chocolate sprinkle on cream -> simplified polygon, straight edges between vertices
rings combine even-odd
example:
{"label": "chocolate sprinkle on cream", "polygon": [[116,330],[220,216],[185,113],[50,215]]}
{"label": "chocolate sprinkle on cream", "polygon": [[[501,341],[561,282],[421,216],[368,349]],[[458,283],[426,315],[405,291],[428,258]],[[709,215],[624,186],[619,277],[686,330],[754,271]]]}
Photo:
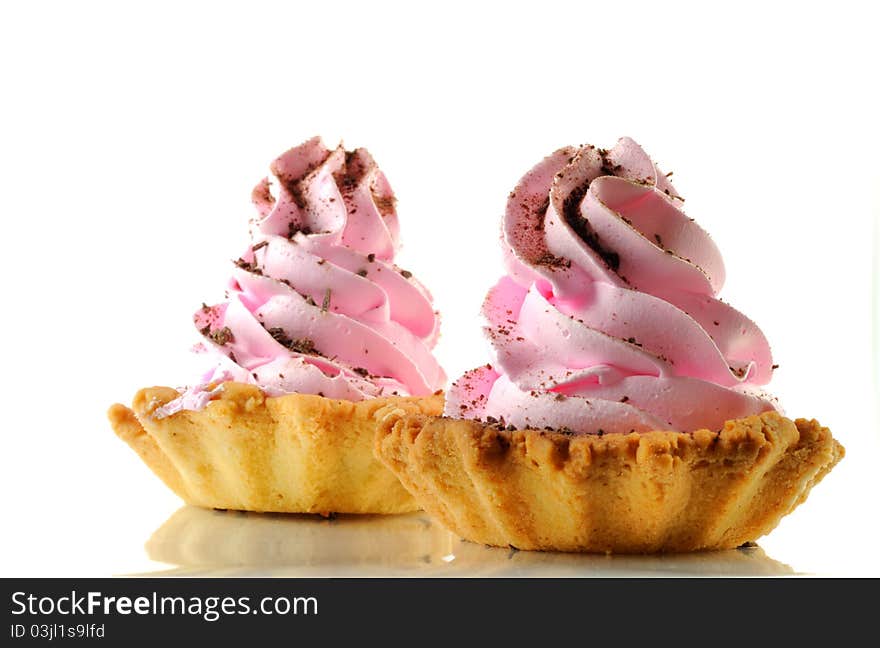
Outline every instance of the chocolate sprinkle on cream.
{"label": "chocolate sprinkle on cream", "polygon": [[[545,216],[549,208],[550,200],[548,195],[538,207],[536,213],[541,216]],[[542,230],[544,226],[544,222],[543,218],[539,220],[539,225],[535,225],[537,230]]]}
{"label": "chocolate sprinkle on cream", "polygon": [[307,226],[301,227],[295,222],[290,222],[288,226],[288,239],[293,239],[299,232],[307,236],[313,233],[311,229]]}
{"label": "chocolate sprinkle on cream", "polygon": [[[228,343],[234,341],[234,337],[230,329],[224,326],[224,327],[218,330],[208,332],[207,335],[213,342],[220,346],[223,346]],[[205,334],[205,329],[202,329],[201,333]]]}
{"label": "chocolate sprinkle on cream", "polygon": [[618,253],[604,246],[599,237],[586,218],[580,214],[580,205],[589,187],[589,181],[577,187],[566,197],[563,203],[563,215],[566,221],[574,231],[605,263],[612,271],[617,272],[620,266],[620,257]]}
{"label": "chocolate sprinkle on cream", "polygon": [[615,175],[624,168],[619,164],[615,164],[608,159],[609,150],[599,148],[598,152],[602,161],[601,172],[606,175]]}
{"label": "chocolate sprinkle on cream", "polygon": [[396,199],[392,196],[381,196],[375,193],[372,193],[373,201],[382,217],[386,217],[392,214],[394,210]]}
{"label": "chocolate sprinkle on cream", "polygon": [[683,202],[686,200],[682,197],[678,195],[671,193],[668,189],[664,189],[664,193],[668,196],[673,199],[677,199]]}
{"label": "chocolate sprinkle on cream", "polygon": [[289,337],[281,327],[273,327],[266,330],[278,343],[292,351],[306,355],[314,355],[319,356],[323,355],[316,349],[312,340],[307,338],[302,338],[294,340]]}
{"label": "chocolate sprinkle on cream", "polygon": [[233,262],[239,268],[257,275],[263,275],[262,270],[258,266],[257,262],[248,262],[241,258],[238,259]]}
{"label": "chocolate sprinkle on cream", "polygon": [[[278,177],[282,185],[287,191],[297,206],[301,209],[305,209],[306,203],[303,188],[303,184],[300,178],[293,177],[279,174]],[[315,165],[311,165],[307,170],[306,175],[315,169]]]}
{"label": "chocolate sprinkle on cream", "polygon": [[273,327],[266,330],[279,344],[284,346],[288,346],[292,341],[290,337],[286,334],[283,328],[277,327]]}
{"label": "chocolate sprinkle on cream", "polygon": [[412,277],[412,273],[406,270],[401,269],[399,272],[405,279],[408,279]]}
{"label": "chocolate sprinkle on cream", "polygon": [[550,268],[569,268],[572,264],[571,260],[556,256],[548,252],[537,258],[533,263]]}

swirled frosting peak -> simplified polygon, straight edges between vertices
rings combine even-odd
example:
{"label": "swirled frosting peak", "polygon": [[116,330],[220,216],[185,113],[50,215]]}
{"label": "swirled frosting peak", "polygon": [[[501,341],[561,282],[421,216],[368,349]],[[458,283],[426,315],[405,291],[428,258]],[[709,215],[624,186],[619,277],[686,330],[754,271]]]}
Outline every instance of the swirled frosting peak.
{"label": "swirled frosting peak", "polygon": [[725,421],[775,408],[771,399],[755,387],[769,381],[774,367],[768,343],[759,328],[745,316],[717,298],[725,277],[721,254],[706,232],[682,211],[683,199],[665,175],[633,139],[622,138],[609,150],[588,146],[561,148],[528,171],[509,196],[502,229],[507,274],[490,290],[482,308],[493,356],[491,364],[469,371],[454,383],[447,398],[446,416],[499,421],[507,425],[591,433],[667,430],[718,429]]}
{"label": "swirled frosting peak", "polygon": [[227,380],[259,385],[270,395],[298,392],[350,400],[387,395],[426,395],[444,387],[446,376],[431,352],[437,339],[439,322],[429,293],[409,272],[394,265],[399,231],[395,197],[387,180],[366,149],[329,149],[316,137],[284,153],[271,164],[272,177],[259,181],[251,196],[259,216],[252,222],[252,242],[235,262],[225,302],[202,306],[193,317],[203,340],[195,350],[207,355],[214,364],[200,382],[164,408],[163,414],[202,407]]}

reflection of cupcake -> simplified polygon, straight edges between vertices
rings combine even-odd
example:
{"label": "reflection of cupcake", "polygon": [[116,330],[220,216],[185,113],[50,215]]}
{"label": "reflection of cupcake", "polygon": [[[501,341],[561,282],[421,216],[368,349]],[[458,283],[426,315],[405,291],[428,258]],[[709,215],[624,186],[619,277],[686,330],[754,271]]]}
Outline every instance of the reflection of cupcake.
{"label": "reflection of cupcake", "polygon": [[394,195],[383,174],[364,148],[349,153],[341,147],[329,151],[316,137],[278,157],[270,167],[277,183],[263,179],[252,195],[259,214],[250,246],[236,262],[224,303],[200,308],[193,319],[204,339],[195,350],[206,354],[214,366],[196,386],[181,391],[160,387],[138,391],[131,409],[115,404],[108,413],[114,429],[168,486],[189,503],[202,506],[256,511],[386,513],[416,510],[415,503],[393,475],[372,457],[372,441],[377,421],[388,406],[411,413],[440,414],[445,375],[430,351],[438,336],[438,320],[428,292],[408,273],[393,264],[399,234]]}
{"label": "reflection of cupcake", "polygon": [[465,575],[476,577],[516,577],[525,576],[556,577],[654,577],[668,575],[674,576],[717,577],[787,576],[796,573],[790,566],[773,559],[756,545],[722,551],[667,554],[663,555],[572,553],[533,551],[517,551],[508,547],[500,548],[460,540],[451,550],[454,557],[448,564],[448,576]]}
{"label": "reflection of cupcake", "polygon": [[483,309],[495,361],[461,376],[448,393],[444,419],[415,416],[390,418],[377,439],[377,452],[425,508],[465,538],[488,544],[573,551],[644,552],[731,548],[769,532],[843,456],[843,448],[816,421],[791,421],[778,412],[773,400],[754,387],[769,382],[774,366],[765,337],[754,323],[716,297],[725,277],[721,257],[708,235],[681,211],[682,197],[635,142],[624,138],[608,152],[591,146],[559,149],[526,174],[509,197],[503,230],[508,275],[490,290]]}
{"label": "reflection of cupcake", "polygon": [[151,560],[175,566],[172,574],[217,575],[343,576],[347,574],[440,577],[509,577],[528,576],[551,577],[584,577],[678,575],[707,576],[780,576],[794,574],[792,568],[767,556],[759,546],[731,550],[658,556],[574,554],[570,553],[515,551],[463,541],[422,512],[393,516],[371,515],[342,515],[330,520],[308,515],[280,515],[208,510],[186,505],[171,516],[146,542],[146,554]]}
{"label": "reflection of cupcake", "polygon": [[210,511],[195,507],[184,507],[178,511],[147,541],[146,550],[150,559],[187,568],[238,568],[242,569],[291,568],[306,569],[332,567],[336,570],[347,567],[383,567],[422,571],[427,565],[441,564],[441,558],[450,553],[455,540],[450,533],[421,513],[389,517],[372,515],[341,516],[331,521],[312,516],[262,515],[247,513]]}

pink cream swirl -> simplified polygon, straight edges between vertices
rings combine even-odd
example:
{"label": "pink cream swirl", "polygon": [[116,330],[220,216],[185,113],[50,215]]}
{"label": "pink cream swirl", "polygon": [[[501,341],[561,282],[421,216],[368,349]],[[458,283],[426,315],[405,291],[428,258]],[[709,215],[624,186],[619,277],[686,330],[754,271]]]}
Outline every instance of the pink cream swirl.
{"label": "pink cream swirl", "polygon": [[394,193],[367,150],[327,149],[317,137],[281,155],[271,165],[274,182],[265,177],[251,194],[259,216],[253,223],[252,243],[235,263],[224,303],[200,308],[194,315],[195,326],[205,339],[195,349],[212,357],[216,364],[197,385],[166,406],[161,414],[203,407],[226,380],[256,384],[270,395],[298,392],[350,400],[389,395],[428,395],[443,387],[447,378],[431,352],[438,338],[439,320],[428,291],[407,272],[393,264],[399,232]]}
{"label": "pink cream swirl", "polygon": [[765,336],[751,320],[717,298],[725,277],[721,255],[709,235],[681,210],[682,200],[666,176],[634,141],[624,137],[609,151],[590,146],[561,148],[529,171],[510,194],[502,227],[507,273],[490,291],[482,307],[494,362],[466,373],[451,388],[446,401],[446,416],[497,421],[517,427],[564,429],[577,433],[718,429],[727,420],[775,409],[770,398],[754,387],[769,382],[774,364]]}

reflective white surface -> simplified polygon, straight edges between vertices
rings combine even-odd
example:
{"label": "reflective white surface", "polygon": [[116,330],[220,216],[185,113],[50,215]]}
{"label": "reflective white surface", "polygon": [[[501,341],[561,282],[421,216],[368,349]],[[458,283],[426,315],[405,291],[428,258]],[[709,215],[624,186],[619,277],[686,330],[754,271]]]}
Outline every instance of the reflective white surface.
{"label": "reflective white surface", "polygon": [[337,577],[348,576],[436,577],[516,577],[531,576],[560,577],[763,576],[787,576],[796,573],[790,566],[773,559],[758,547],[719,552],[658,556],[614,556],[534,552],[487,547],[458,539],[422,513],[396,516],[339,516],[330,521],[314,516],[262,515],[182,507],[146,541],[146,552],[151,560],[169,565],[149,575],[203,576],[208,575],[237,576]]}

